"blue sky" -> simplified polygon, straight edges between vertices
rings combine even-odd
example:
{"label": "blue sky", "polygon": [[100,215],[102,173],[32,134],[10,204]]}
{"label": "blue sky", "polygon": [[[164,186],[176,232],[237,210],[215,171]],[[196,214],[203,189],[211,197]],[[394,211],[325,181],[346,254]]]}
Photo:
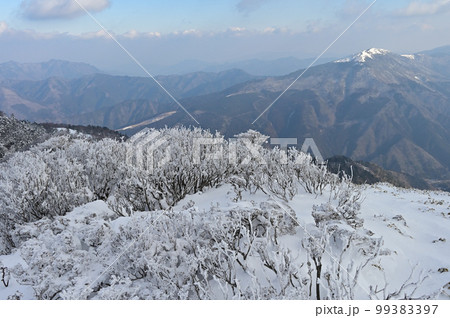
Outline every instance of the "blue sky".
{"label": "blue sky", "polygon": [[[280,28],[286,28],[297,31],[302,31],[311,23],[318,23],[322,20],[330,22],[340,19],[339,15],[345,10],[370,4],[371,1],[323,0],[179,0],[78,0],[81,4],[90,2],[105,3],[104,8],[96,12],[98,19],[110,29],[121,34],[133,29],[143,32],[150,31],[164,33],[193,29],[204,31],[219,31],[234,27],[242,27],[262,30],[269,27]],[[1,1],[0,6],[0,21],[6,21],[12,28],[23,29],[32,29],[42,32],[61,32],[78,33],[97,31],[98,27],[88,17],[70,16],[61,15],[61,19],[54,16],[47,18],[43,17],[37,18],[28,10],[30,3],[51,2],[59,3],[72,2],[76,6],[75,0],[28,0],[26,1]],[[390,10],[399,9],[406,6],[410,2],[406,0],[387,1],[379,0],[377,4],[378,9],[384,8]]]}
{"label": "blue sky", "polygon": [[[263,58],[267,59],[291,56],[302,58],[315,57],[337,37],[373,0],[153,0],[77,0],[84,6],[138,58],[147,66],[175,64],[187,60],[199,60],[216,63],[254,58]],[[133,66],[95,22],[81,10],[74,0],[17,0],[19,1],[0,1],[0,46],[7,49],[0,50],[0,62],[11,60],[34,62],[55,58],[88,62],[105,69],[126,69]],[[395,51],[408,53],[450,44],[450,0],[378,0],[364,16],[327,52],[327,56],[340,57],[371,47],[380,47]]]}

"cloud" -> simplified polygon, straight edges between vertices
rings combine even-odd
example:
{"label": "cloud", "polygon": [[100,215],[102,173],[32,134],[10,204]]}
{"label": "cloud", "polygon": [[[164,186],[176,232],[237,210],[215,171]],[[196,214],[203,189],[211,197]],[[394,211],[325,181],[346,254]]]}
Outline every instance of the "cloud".
{"label": "cloud", "polygon": [[8,26],[6,22],[2,21],[0,21],[0,34],[1,34],[8,30]]}
{"label": "cloud", "polygon": [[242,32],[246,31],[246,28],[242,27],[231,27],[230,26],[229,31],[234,32]]}
{"label": "cloud", "polygon": [[238,10],[239,11],[247,14],[258,9],[262,6],[267,2],[270,0],[241,0],[236,6],[236,7]]}
{"label": "cloud", "polygon": [[[163,35],[159,32],[140,32],[136,30],[132,29],[134,30],[131,30],[119,35],[121,37],[128,39],[151,38],[159,38]],[[187,34],[187,31],[189,30],[187,30],[183,32],[183,34]]]}
{"label": "cloud", "polygon": [[87,10],[93,12],[98,12],[110,7],[110,0],[76,0],[78,1],[70,0],[23,0],[21,4],[21,10],[24,16],[30,19],[36,20],[47,19],[53,19],[74,18],[83,14],[84,12],[80,5],[81,5]]}
{"label": "cloud", "polygon": [[419,16],[432,15],[450,10],[450,0],[432,0],[427,2],[419,1],[415,1],[411,2],[408,6],[400,11],[400,15],[409,16]]}
{"label": "cloud", "polygon": [[100,31],[83,33],[79,35],[71,35],[75,38],[88,39],[99,39],[101,38],[106,39],[110,39],[110,35],[103,30],[98,30]]}
{"label": "cloud", "polygon": [[181,33],[184,35],[195,35],[200,36],[202,33],[199,31],[195,29],[188,29],[190,30],[185,30]]}

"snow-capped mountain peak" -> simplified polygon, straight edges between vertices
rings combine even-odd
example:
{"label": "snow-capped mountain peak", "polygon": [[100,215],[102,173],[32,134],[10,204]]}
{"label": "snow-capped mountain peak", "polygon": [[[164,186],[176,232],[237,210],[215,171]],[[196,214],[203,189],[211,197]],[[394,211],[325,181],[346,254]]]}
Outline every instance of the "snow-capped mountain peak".
{"label": "snow-capped mountain peak", "polygon": [[389,51],[384,49],[370,48],[372,49],[366,50],[354,56],[354,60],[358,61],[359,62],[366,62],[367,59],[373,59],[375,55],[385,55],[389,53]]}
{"label": "snow-capped mountain peak", "polygon": [[389,51],[384,49],[372,48],[371,49],[365,50],[357,54],[350,58],[341,59],[334,62],[339,63],[356,62],[360,63],[364,63],[369,59],[374,59],[374,56],[379,55],[385,55],[391,52]]}

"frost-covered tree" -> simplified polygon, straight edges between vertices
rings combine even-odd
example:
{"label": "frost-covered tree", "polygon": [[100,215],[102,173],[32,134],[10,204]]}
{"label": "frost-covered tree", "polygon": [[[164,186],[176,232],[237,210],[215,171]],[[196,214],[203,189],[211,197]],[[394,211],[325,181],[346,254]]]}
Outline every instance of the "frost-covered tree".
{"label": "frost-covered tree", "polygon": [[354,186],[345,179],[337,187],[338,198],[336,207],[331,201],[324,204],[313,206],[312,215],[316,224],[309,227],[308,237],[303,240],[303,246],[308,254],[308,265],[311,281],[315,282],[314,288],[316,295],[316,299],[355,299],[355,291],[359,286],[359,279],[362,271],[376,258],[380,255],[382,240],[371,237],[372,233],[362,229],[363,219],[359,217],[361,205],[361,190],[356,186]]}
{"label": "frost-covered tree", "polygon": [[10,213],[16,221],[29,222],[48,216],[63,215],[77,206],[92,200],[91,192],[88,188],[83,165],[75,158],[71,158],[65,148],[70,145],[57,138],[49,140],[39,148],[35,148],[29,151],[17,153],[8,161],[2,164],[0,189],[6,196],[3,200]]}
{"label": "frost-covered tree", "polygon": [[[123,168],[124,174],[117,186],[117,191],[114,191],[110,201],[113,208],[120,214],[128,214],[134,211],[149,211],[167,208],[174,205],[186,196],[202,190],[207,187],[214,187],[220,184],[230,173],[228,162],[224,156],[216,158],[206,155],[214,151],[213,147],[226,147],[226,142],[221,135],[196,128],[192,129],[182,128],[164,129],[160,131],[157,138],[153,137],[154,130],[146,131],[147,137],[143,135],[142,140],[147,142],[143,145],[127,144],[127,153],[132,156],[140,151],[144,154],[145,165],[129,162]],[[194,153],[197,147],[203,157],[196,160]]]}

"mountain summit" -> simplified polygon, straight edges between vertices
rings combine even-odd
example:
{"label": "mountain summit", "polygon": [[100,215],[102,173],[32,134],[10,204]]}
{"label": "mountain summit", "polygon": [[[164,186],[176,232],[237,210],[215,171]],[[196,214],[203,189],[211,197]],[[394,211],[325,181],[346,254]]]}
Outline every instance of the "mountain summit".
{"label": "mountain summit", "polygon": [[350,58],[338,59],[340,60],[335,61],[335,63],[347,63],[352,61],[360,63],[365,63],[367,59],[374,59],[376,55],[385,55],[391,52],[389,51],[384,49],[372,48],[371,49],[365,50],[357,54]]}

